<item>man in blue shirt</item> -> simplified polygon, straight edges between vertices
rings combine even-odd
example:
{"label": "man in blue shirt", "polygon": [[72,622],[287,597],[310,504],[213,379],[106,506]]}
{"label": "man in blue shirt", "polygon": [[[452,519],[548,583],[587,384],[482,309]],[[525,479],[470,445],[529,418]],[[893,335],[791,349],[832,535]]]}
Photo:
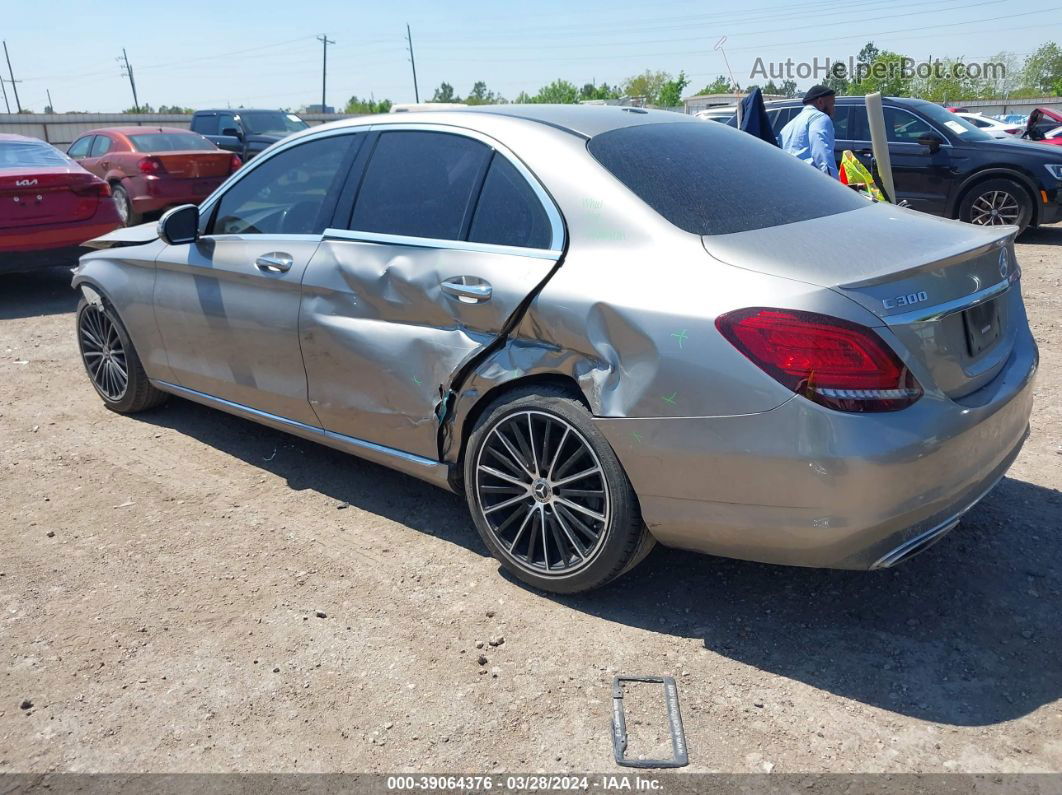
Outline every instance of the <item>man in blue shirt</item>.
{"label": "man in blue shirt", "polygon": [[815,85],[805,95],[803,99],[804,109],[784,126],[779,136],[779,144],[783,150],[810,164],[833,177],[838,177],[834,148],[834,126],[832,121],[835,105],[836,91],[822,85]]}

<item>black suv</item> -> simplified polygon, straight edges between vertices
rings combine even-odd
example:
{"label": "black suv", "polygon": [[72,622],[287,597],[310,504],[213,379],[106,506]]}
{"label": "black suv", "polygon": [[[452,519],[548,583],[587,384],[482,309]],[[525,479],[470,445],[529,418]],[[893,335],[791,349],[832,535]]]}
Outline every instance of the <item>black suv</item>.
{"label": "black suv", "polygon": [[[1062,148],[1020,140],[995,139],[958,116],[926,100],[887,97],[882,101],[897,198],[908,202],[912,208],[934,214],[980,224],[1016,224],[1022,227],[1053,223],[1062,219]],[[865,97],[837,97],[834,118],[837,162],[845,149],[850,150],[868,167],[873,164]],[[767,103],[768,114],[776,135],[803,107],[798,99]]]}
{"label": "black suv", "polygon": [[194,113],[191,123],[192,131],[199,133],[215,143],[219,148],[239,154],[245,162],[275,142],[294,132],[306,129],[310,126],[297,115],[278,110],[240,109],[199,110]]}

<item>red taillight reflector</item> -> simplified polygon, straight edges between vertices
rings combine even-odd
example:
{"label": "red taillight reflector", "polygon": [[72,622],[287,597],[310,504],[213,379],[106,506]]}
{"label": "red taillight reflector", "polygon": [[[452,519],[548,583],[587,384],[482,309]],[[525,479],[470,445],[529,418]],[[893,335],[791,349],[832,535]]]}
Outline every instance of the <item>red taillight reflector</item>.
{"label": "red taillight reflector", "polygon": [[230,174],[234,172],[240,168],[243,163],[241,158],[236,154],[232,154],[230,161]]}
{"label": "red taillight reflector", "polygon": [[716,326],[725,338],[755,364],[789,389],[822,405],[842,411],[891,411],[909,406],[923,394],[921,387],[896,355],[876,333],[870,329],[842,319],[810,312],[756,307],[727,313],[716,319]]}
{"label": "red taillight reflector", "polygon": [[157,174],[165,172],[161,159],[152,156],[143,158],[138,163],[138,168],[141,173],[148,174]]}
{"label": "red taillight reflector", "polygon": [[72,188],[72,192],[80,196],[111,197],[111,187],[107,182],[99,181]]}

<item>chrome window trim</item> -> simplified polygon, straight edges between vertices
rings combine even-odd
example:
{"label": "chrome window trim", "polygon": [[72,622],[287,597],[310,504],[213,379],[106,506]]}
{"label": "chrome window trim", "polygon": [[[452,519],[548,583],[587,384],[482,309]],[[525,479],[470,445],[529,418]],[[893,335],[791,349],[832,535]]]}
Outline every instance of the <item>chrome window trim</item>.
{"label": "chrome window trim", "polygon": [[428,238],[356,231],[333,228],[329,228],[324,231],[324,239],[408,246],[414,247],[510,255],[552,261],[558,260],[562,252],[558,250],[529,248],[505,245],[479,243],[468,241]]}
{"label": "chrome window trim", "polygon": [[[507,159],[525,179],[538,199],[546,213],[551,227],[551,242],[548,250],[559,254],[564,248],[564,227],[561,215],[554,201],[537,178],[517,156],[506,146],[492,137],[473,129],[450,124],[420,122],[416,123],[384,122],[371,125],[367,128],[373,132],[402,131],[420,131],[437,132],[458,135],[479,141]],[[468,243],[468,241],[446,241],[453,243]],[[528,251],[544,251],[541,249],[524,249]],[[352,230],[362,234],[376,234]],[[473,243],[470,245],[494,245]],[[413,240],[424,238],[407,238]],[[503,248],[520,248],[506,246]]]}

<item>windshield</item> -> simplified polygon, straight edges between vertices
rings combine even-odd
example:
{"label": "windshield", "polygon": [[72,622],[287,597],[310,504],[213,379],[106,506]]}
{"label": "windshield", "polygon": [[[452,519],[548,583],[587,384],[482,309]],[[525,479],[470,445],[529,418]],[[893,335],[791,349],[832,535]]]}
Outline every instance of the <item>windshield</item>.
{"label": "windshield", "polygon": [[279,111],[246,111],[240,113],[240,118],[250,134],[286,136],[291,133],[306,129],[310,126],[296,115]]}
{"label": "windshield", "polygon": [[867,207],[869,200],[777,147],[725,125],[694,122],[648,124],[616,129],[595,136],[588,143],[589,152],[610,172],[664,218],[685,231],[700,235],[728,234],[798,222]]}
{"label": "windshield", "polygon": [[197,134],[189,133],[146,133],[144,134],[133,134],[128,136],[135,149],[140,152],[156,153],[178,151],[203,151],[216,150],[215,145],[205,138]]}
{"label": "windshield", "polygon": [[21,141],[0,141],[0,169],[12,169],[36,166],[43,167],[68,166],[72,163],[67,157],[53,147],[47,144]]}
{"label": "windshield", "polygon": [[994,140],[992,136],[980,129],[968,120],[951,112],[940,106],[927,101],[913,101],[909,104],[938,126],[945,128],[965,142],[972,141],[987,141]]}

